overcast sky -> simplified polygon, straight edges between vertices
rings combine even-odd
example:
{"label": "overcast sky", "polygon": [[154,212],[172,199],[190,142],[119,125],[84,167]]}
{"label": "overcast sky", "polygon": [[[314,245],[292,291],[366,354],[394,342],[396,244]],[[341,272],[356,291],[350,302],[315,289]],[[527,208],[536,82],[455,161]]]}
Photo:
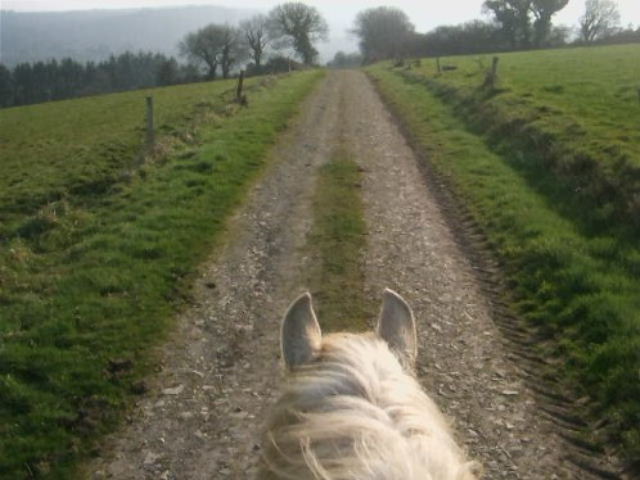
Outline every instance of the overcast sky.
{"label": "overcast sky", "polygon": [[[426,31],[438,25],[458,23],[480,17],[482,0],[389,0],[385,1],[359,0],[308,0],[306,3],[317,7],[332,25],[351,25],[355,14],[362,9],[383,5],[397,6],[406,12],[419,31]],[[0,0],[0,8],[21,11],[56,11],[103,8],[123,8],[207,4],[240,8],[254,8],[268,10],[273,6],[284,1],[272,0],[113,0],[106,1],[92,0]],[[640,0],[614,0],[619,6],[623,25],[632,24],[636,26],[640,25]],[[555,17],[555,24],[575,25],[584,8],[584,0],[570,0],[569,5]]]}

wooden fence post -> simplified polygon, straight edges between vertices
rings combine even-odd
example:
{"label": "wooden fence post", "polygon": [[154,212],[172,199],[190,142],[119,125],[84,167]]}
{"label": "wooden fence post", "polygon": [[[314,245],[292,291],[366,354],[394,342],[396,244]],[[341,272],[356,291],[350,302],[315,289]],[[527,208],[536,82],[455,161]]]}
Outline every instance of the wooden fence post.
{"label": "wooden fence post", "polygon": [[155,145],[154,117],[154,102],[152,96],[146,96],[146,100],[147,132],[147,148],[152,149]]}
{"label": "wooden fence post", "polygon": [[491,70],[487,72],[486,78],[485,79],[484,86],[489,88],[494,89],[496,84],[497,78],[497,72],[499,60],[499,57],[493,56]]}
{"label": "wooden fence post", "polygon": [[240,105],[244,106],[248,106],[248,101],[246,95],[243,94],[243,92],[244,70],[241,70],[238,79],[238,83],[236,93],[236,100]]}
{"label": "wooden fence post", "polygon": [[244,70],[241,70],[239,75],[237,88],[236,95],[237,100],[240,101],[242,97],[243,86],[244,74]]}
{"label": "wooden fence post", "polygon": [[441,73],[440,58],[438,57],[436,57],[436,59],[437,73],[439,74]]}

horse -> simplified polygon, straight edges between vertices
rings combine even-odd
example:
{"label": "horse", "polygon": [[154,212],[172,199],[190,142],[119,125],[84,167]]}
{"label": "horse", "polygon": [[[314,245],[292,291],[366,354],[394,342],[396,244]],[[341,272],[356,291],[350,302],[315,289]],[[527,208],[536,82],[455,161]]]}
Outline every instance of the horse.
{"label": "horse", "polygon": [[259,478],[266,480],[476,480],[481,473],[480,465],[467,459],[463,451],[456,443],[447,420],[430,397],[422,390],[414,375],[417,352],[416,325],[413,312],[405,300],[392,290],[385,289],[376,331],[359,334],[343,332],[323,336],[313,308],[311,295],[306,293],[297,298],[288,308],[281,325],[281,353],[288,379],[281,395],[271,410],[263,436]]}

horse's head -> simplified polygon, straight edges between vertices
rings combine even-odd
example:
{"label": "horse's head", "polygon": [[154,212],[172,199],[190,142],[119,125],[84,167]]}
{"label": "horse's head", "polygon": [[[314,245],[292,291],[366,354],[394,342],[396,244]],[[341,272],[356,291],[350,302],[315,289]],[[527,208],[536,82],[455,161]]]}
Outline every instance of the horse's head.
{"label": "horse's head", "polygon": [[388,289],[384,292],[382,305],[375,331],[359,334],[335,332],[324,337],[313,309],[311,295],[307,292],[295,300],[288,309],[282,322],[281,337],[282,358],[290,376],[282,394],[272,410],[264,439],[262,479],[331,480],[474,480],[474,464],[466,460],[463,452],[456,444],[446,420],[436,405],[421,389],[413,373],[417,356],[416,324],[411,307],[396,293]]}

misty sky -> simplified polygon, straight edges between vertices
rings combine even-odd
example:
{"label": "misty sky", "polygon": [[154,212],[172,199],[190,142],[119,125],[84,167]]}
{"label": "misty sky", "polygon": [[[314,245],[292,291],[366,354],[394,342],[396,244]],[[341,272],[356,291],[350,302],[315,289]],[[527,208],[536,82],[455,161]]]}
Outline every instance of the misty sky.
{"label": "misty sky", "polygon": [[[356,13],[362,9],[383,5],[397,6],[406,12],[416,26],[417,30],[423,32],[442,24],[454,24],[481,17],[481,5],[483,0],[357,0],[310,0],[305,2],[318,8],[328,21],[336,28],[350,26]],[[106,1],[92,0],[0,0],[0,8],[21,11],[53,11],[104,8],[124,8],[203,4],[207,4],[237,8],[254,8],[266,10],[283,1],[273,0],[113,0]],[[623,25],[631,24],[640,26],[640,0],[615,0],[619,7]],[[584,8],[584,0],[570,0],[569,5],[555,17],[555,24],[575,25]],[[333,32],[334,35],[342,36],[345,32]]]}

